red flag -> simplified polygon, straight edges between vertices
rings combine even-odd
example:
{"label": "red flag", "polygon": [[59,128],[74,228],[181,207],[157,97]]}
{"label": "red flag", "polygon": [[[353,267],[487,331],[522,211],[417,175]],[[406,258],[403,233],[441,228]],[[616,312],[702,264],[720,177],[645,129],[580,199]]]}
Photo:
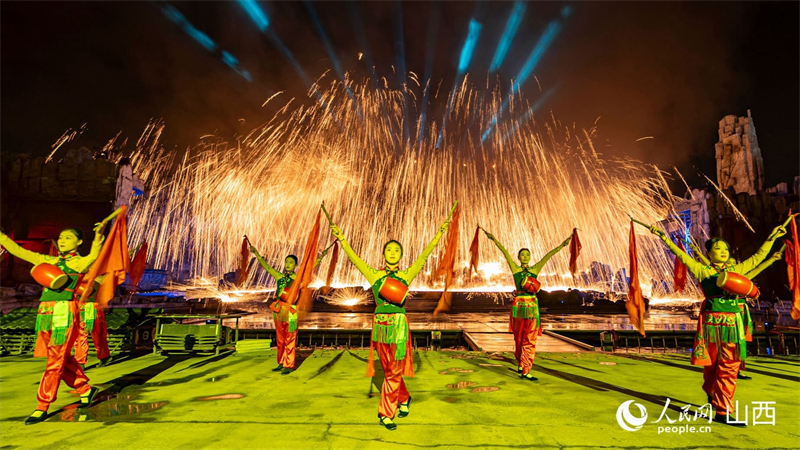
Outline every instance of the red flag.
{"label": "red flag", "polygon": [[131,286],[134,292],[136,291],[141,280],[146,266],[147,252],[147,242],[144,242],[137,252],[131,263],[129,277]]}
{"label": "red flag", "polygon": [[[321,212],[318,211],[315,222],[307,241],[302,259],[297,271],[295,281],[291,283],[288,294],[288,303],[292,306],[298,299],[298,295],[302,289],[307,287],[311,280],[318,250],[318,244],[320,232],[320,218]],[[302,304],[299,304],[299,309],[305,311],[310,310],[311,304],[310,300],[311,296],[307,294],[304,295]]]}
{"label": "red flag", "polygon": [[[105,275],[97,291],[96,302],[103,309],[113,298],[116,287],[124,282],[126,273],[130,268],[130,260],[127,241],[127,206],[122,206],[109,234],[102,247],[99,255],[81,281],[90,287],[99,276]],[[80,302],[87,302],[92,292],[88,288],[81,297]]]}
{"label": "red flag", "polygon": [[[785,260],[787,264],[787,273],[789,282],[789,286],[792,292],[792,302],[791,317],[795,320],[800,320],[800,240],[798,240],[797,220],[792,216],[790,223],[790,232],[792,241],[787,243],[785,254]],[[791,209],[789,213],[791,217]]]}
{"label": "red flag", "polygon": [[450,309],[452,298],[452,293],[448,291],[454,275],[454,267],[456,254],[458,245],[460,206],[456,206],[449,228],[444,252],[440,260],[434,276],[436,278],[443,276],[445,277],[445,284],[443,293],[434,312],[434,317],[440,312],[446,312]]}
{"label": "red flag", "polygon": [[481,228],[478,226],[471,244],[469,250],[470,255],[469,270],[477,274],[477,268],[479,264],[479,235]]}
{"label": "red flag", "polygon": [[[687,279],[687,269],[686,265],[682,263],[676,255],[675,259],[674,274],[674,292],[683,292],[685,288]],[[679,240],[677,245],[680,250],[685,251],[685,248],[682,242]]]}
{"label": "red flag", "polygon": [[626,306],[629,316],[631,322],[643,337],[645,337],[644,324],[644,317],[645,307],[644,300],[639,281],[638,266],[638,261],[634,228],[634,223],[632,220],[629,241],[630,277],[628,299]]}
{"label": "red flag", "polygon": [[338,260],[339,256],[339,245],[337,240],[334,244],[334,246],[330,264],[328,270],[326,278],[326,286],[322,287],[321,291],[323,295],[327,295],[331,289],[331,285]]}
{"label": "red flag", "polygon": [[574,284],[575,280],[575,275],[577,271],[577,258],[579,257],[582,247],[577,232],[577,228],[574,228],[572,238],[570,242],[570,254],[569,269],[572,275]]}
{"label": "red flag", "polygon": [[249,274],[248,265],[250,257],[249,247],[249,243],[246,235],[243,239],[241,246],[241,251],[239,265],[237,272],[236,285],[241,286],[245,283]]}

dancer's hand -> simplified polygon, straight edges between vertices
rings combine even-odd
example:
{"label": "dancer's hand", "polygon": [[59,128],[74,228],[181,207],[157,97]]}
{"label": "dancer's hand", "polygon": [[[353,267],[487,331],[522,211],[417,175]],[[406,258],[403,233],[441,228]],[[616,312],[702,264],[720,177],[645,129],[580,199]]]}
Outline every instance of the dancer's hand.
{"label": "dancer's hand", "polygon": [[486,237],[492,241],[492,242],[496,242],[496,239],[493,234],[489,233],[484,230]]}
{"label": "dancer's hand", "polygon": [[787,234],[787,231],[784,225],[778,225],[772,232],[768,240],[773,241]]}
{"label": "dancer's hand", "polygon": [[252,245],[250,245],[249,250],[252,253],[256,255],[259,255],[259,253],[256,248]]}
{"label": "dancer's hand", "polygon": [[572,235],[570,235],[561,245],[562,248],[567,246],[570,242],[572,238]]}
{"label": "dancer's hand", "polygon": [[95,234],[94,241],[97,242],[103,242],[105,238],[104,233],[103,235],[107,222],[105,221],[97,223],[96,223],[94,227]]}
{"label": "dancer's hand", "polygon": [[340,228],[336,225],[331,223],[330,228],[333,236],[337,238],[337,240],[341,241],[345,239],[343,233]]}
{"label": "dancer's hand", "polygon": [[666,234],[661,230],[654,226],[652,226],[648,228],[653,234],[661,238],[661,239],[665,239],[666,238]]}

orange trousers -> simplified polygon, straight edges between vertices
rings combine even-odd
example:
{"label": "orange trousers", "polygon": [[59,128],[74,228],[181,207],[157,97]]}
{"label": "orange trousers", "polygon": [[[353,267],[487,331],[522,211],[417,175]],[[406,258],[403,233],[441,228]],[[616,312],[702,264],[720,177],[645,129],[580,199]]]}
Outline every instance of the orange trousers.
{"label": "orange trousers", "polygon": [[289,322],[284,322],[279,320],[275,320],[277,347],[277,356],[278,364],[284,367],[293,369],[295,367],[297,331],[291,332],[289,330]]}
{"label": "orange trousers", "polygon": [[38,404],[37,409],[47,411],[50,404],[56,400],[60,382],[64,381],[69,387],[76,389],[79,394],[86,394],[91,388],[87,378],[79,364],[71,353],[79,332],[78,328],[79,316],[76,302],[70,302],[70,307],[74,320],[72,325],[68,328],[65,343],[61,345],[51,345],[51,331],[38,331],[35,356],[42,356],[46,353],[47,363],[37,393]]}
{"label": "orange trousers", "polygon": [[729,412],[734,413],[734,405],[733,400],[736,388],[737,376],[741,363],[736,357],[737,350],[735,344],[723,344],[708,343],[709,356],[712,362],[710,366],[704,366],[703,375],[704,380],[703,389],[712,399],[712,405],[717,414],[725,415]]}
{"label": "orange trousers", "polygon": [[[395,346],[391,344],[372,342],[377,349],[381,365],[384,372],[384,379],[382,385],[379,411],[379,415],[385,417],[394,418],[399,404],[408,401],[410,395],[406,387],[403,376],[406,360],[395,360]],[[407,347],[407,353],[406,358],[411,358],[410,347]]]}
{"label": "orange trousers", "polygon": [[[108,330],[103,310],[98,308],[96,311],[96,316],[91,333],[92,340],[94,343],[98,359],[105,359],[110,357],[110,353],[108,345]],[[79,320],[79,331],[75,346],[75,358],[79,364],[86,364],[88,359],[89,347],[89,331],[86,330],[85,322]]]}
{"label": "orange trousers", "polygon": [[524,319],[511,317],[511,328],[514,336],[515,346],[515,356],[518,362],[518,365],[522,367],[522,373],[527,375],[530,371],[535,357],[536,345],[540,329],[536,327],[536,319]]}

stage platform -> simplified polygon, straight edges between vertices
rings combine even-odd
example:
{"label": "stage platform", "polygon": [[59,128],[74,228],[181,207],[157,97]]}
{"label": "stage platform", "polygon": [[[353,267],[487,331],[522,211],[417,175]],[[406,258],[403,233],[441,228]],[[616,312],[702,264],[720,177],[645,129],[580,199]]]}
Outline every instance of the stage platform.
{"label": "stage platform", "polygon": [[[0,357],[0,441],[4,449],[384,449],[659,448],[796,448],[800,439],[800,396],[800,363],[797,358],[749,358],[748,370],[753,379],[739,382],[736,394],[741,409],[749,407],[748,429],[697,420],[687,423],[704,432],[659,432],[659,427],[687,425],[679,420],[682,406],[689,404],[691,412],[705,402],[701,369],[690,365],[686,355],[625,355],[597,353],[550,353],[537,355],[533,371],[539,382],[520,381],[510,353],[415,351],[414,357],[416,376],[405,381],[413,398],[410,417],[396,420],[400,428],[391,432],[378,425],[377,412],[382,372],[372,379],[364,377],[367,350],[331,350],[301,351],[302,362],[295,373],[285,376],[270,371],[275,365],[275,349],[245,356],[229,353],[208,357],[144,355],[97,368],[90,359],[90,382],[103,388],[92,408],[76,410],[77,395],[63,384],[46,422],[26,427],[22,421],[36,406],[36,392],[45,361],[28,357]],[[648,420],[638,431],[624,431],[617,422],[618,407],[630,399],[647,410]],[[774,402],[775,424],[752,424],[752,409],[756,402]],[[668,399],[667,417],[659,420]]]}

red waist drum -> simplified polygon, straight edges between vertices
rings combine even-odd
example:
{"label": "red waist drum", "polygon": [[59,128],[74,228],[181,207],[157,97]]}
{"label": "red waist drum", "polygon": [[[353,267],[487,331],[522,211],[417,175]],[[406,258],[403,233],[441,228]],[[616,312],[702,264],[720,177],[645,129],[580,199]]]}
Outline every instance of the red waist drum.
{"label": "red waist drum", "polygon": [[540,290],[541,284],[537,279],[532,277],[527,276],[523,278],[521,285],[522,289],[530,293],[535,294]]}
{"label": "red waist drum", "polygon": [[408,292],[409,288],[399,280],[389,277],[387,277],[384,282],[379,291],[380,296],[392,303],[402,304]]}
{"label": "red waist drum", "polygon": [[748,279],[744,276],[733,272],[725,272],[718,277],[716,282],[717,286],[727,292],[732,294],[745,296],[749,298],[757,298],[760,294],[758,288],[754,285],[752,281]]}
{"label": "red waist drum", "polygon": [[61,288],[69,282],[69,276],[62,271],[59,267],[48,263],[40,263],[33,267],[30,273],[36,282],[45,287],[55,290],[57,290]]}
{"label": "red waist drum", "polygon": [[285,288],[284,288],[278,297],[281,301],[288,303],[289,301],[289,289]]}

